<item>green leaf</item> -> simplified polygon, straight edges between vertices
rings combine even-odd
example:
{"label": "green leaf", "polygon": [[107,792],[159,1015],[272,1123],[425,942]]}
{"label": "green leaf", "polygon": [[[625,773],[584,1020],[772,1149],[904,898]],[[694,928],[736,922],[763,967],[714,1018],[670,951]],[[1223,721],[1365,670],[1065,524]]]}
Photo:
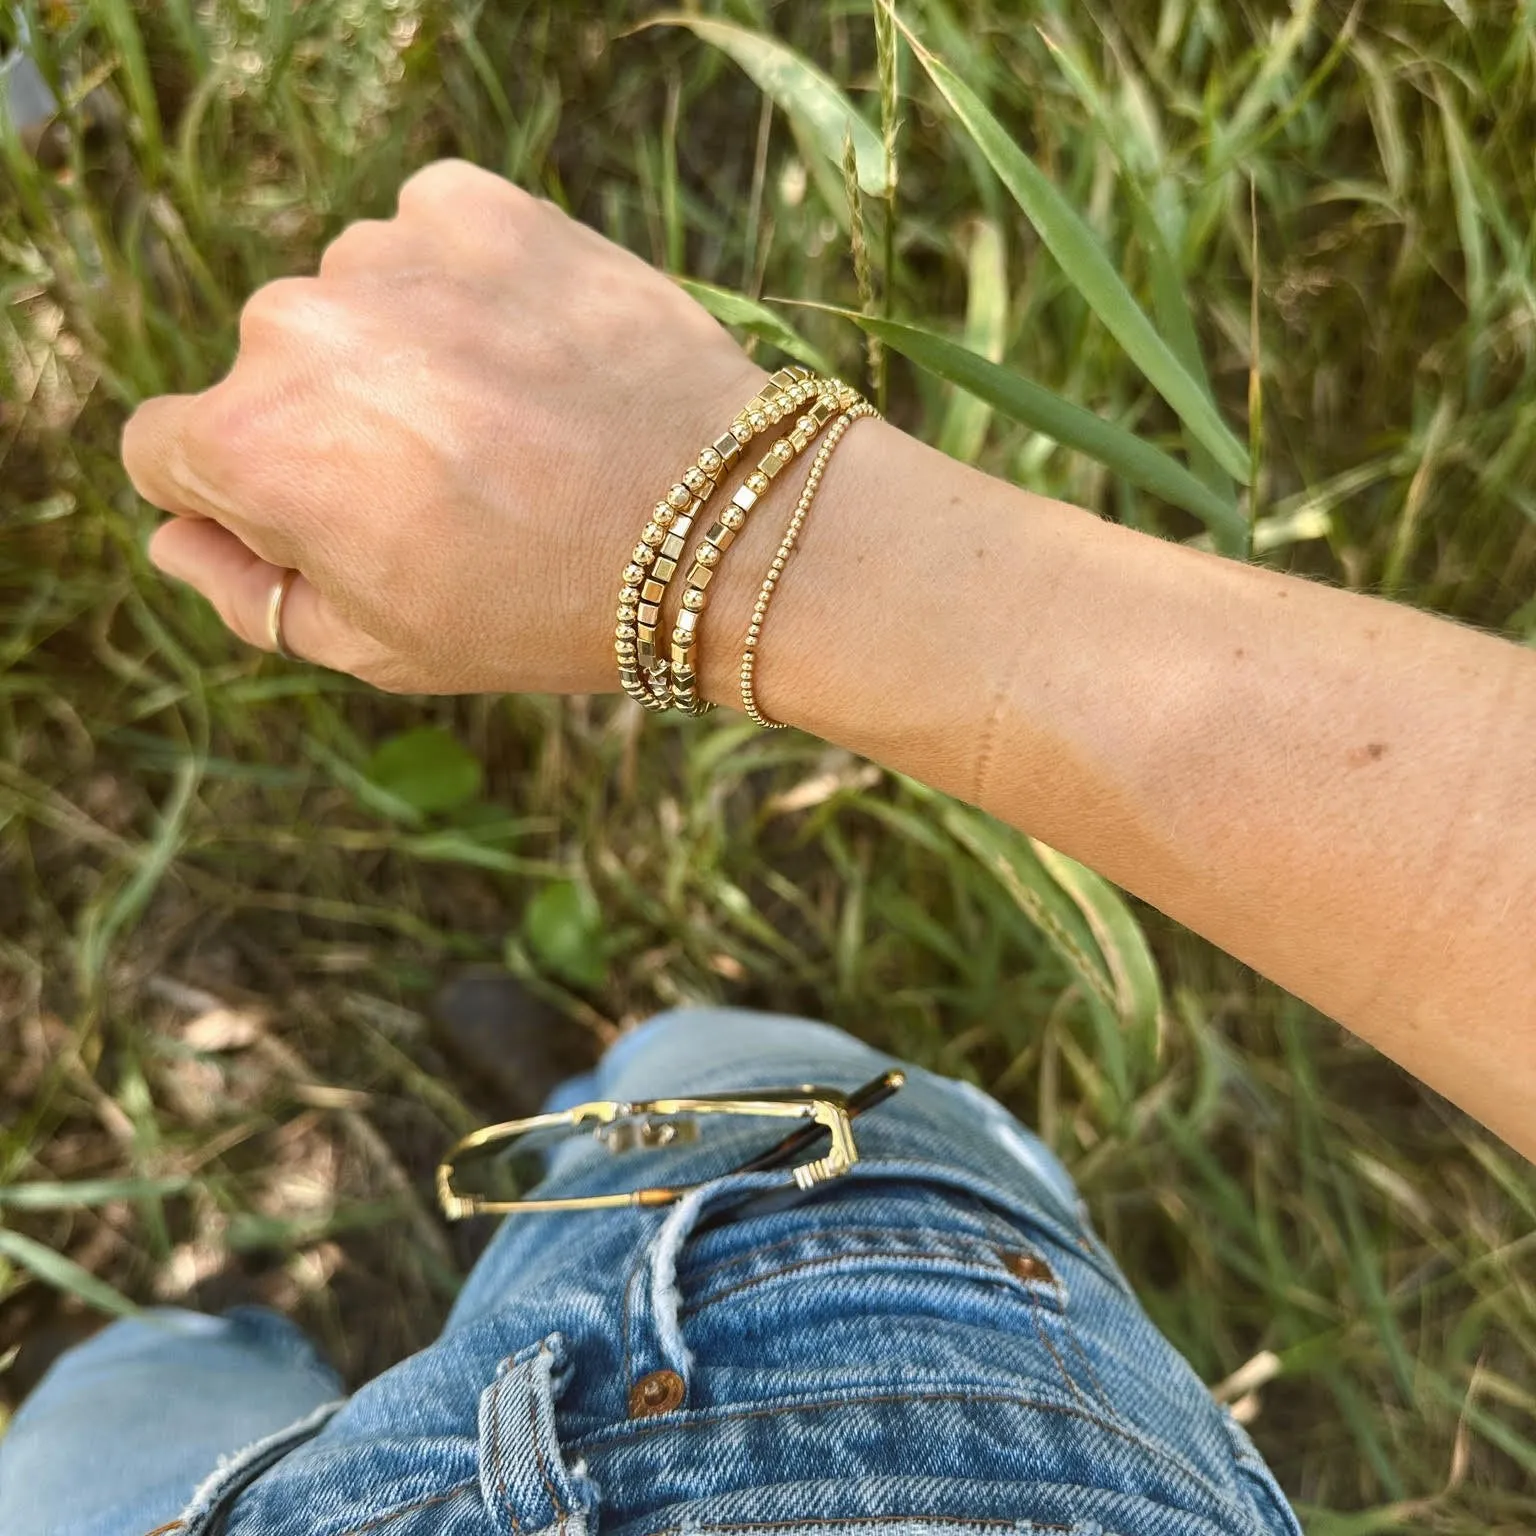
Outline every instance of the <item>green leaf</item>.
{"label": "green leaf", "polygon": [[119,1200],[157,1199],[181,1193],[192,1181],[184,1175],[161,1178],[137,1178],[90,1180],[71,1182],[38,1181],[0,1187],[0,1207],[31,1210],[63,1210],[98,1205]]}
{"label": "green leaf", "polygon": [[1131,1078],[1124,1033],[1121,1028],[1115,982],[1080,911],[1036,855],[1028,839],[976,809],[934,794],[932,798],[945,829],[993,875],[1078,979],[1086,996],[1104,1071],[1121,1106],[1131,1098]]}
{"label": "green leaf", "polygon": [[1079,909],[1095,939],[1114,984],[1117,1011],[1123,1025],[1149,1044],[1155,1042],[1165,1004],[1159,974],[1141,925],[1118,890],[1092,870],[1032,837],[1029,844],[1045,869]]}
{"label": "green leaf", "polygon": [[114,1288],[94,1276],[75,1262],[20,1233],[0,1227],[0,1255],[57,1290],[70,1295],[99,1310],[118,1316],[134,1315],[139,1309]]}
{"label": "green leaf", "polygon": [[1130,482],[1196,515],[1219,537],[1227,541],[1246,534],[1246,525],[1235,505],[1223,499],[1170,456],[1122,428],[947,339],[918,327],[831,306],[819,306],[853,321],[919,365],[978,396],[1003,414],[1030,426],[1063,445],[1084,452]]}
{"label": "green leaf", "polygon": [[414,810],[425,813],[449,811],[474,799],[481,789],[483,774],[480,762],[452,734],[438,727],[419,727],[388,739],[376,750],[365,767],[365,776],[371,783]]}
{"label": "green leaf", "polygon": [[882,142],[833,81],[813,64],[773,37],[722,21],[671,13],[647,21],[645,26],[683,26],[733,59],[772,101],[805,129],[820,151],[836,166],[841,166],[845,140],[852,138],[857,162],[859,186],[866,194],[884,198],[890,186],[890,167]]}
{"label": "green leaf", "polygon": [[1229,475],[1247,485],[1250,471],[1248,452],[1224,422],[1213,402],[1158,333],[1125,285],[1093,231],[1017,145],[969,87],[939,59],[927,51],[908,31],[908,39],[921,63],[1036,230],[1066,276],[1141,371]]}
{"label": "green leaf", "polygon": [[722,324],[744,330],[768,342],[782,352],[822,374],[834,374],[836,369],[823,353],[800,335],[789,323],[764,304],[738,292],[690,278],[677,278],[678,284]]}
{"label": "green leaf", "polygon": [[[1001,361],[1006,346],[1008,299],[1005,246],[1002,232],[994,220],[980,219],[972,231],[967,263],[967,309],[964,337],[966,348],[996,364]],[[938,449],[965,463],[973,463],[981,451],[992,412],[989,404],[972,393],[957,389],[951,395],[937,440]]]}
{"label": "green leaf", "polygon": [[543,966],[569,984],[591,991],[605,984],[608,968],[601,909],[588,887],[573,881],[558,881],[545,886],[528,906],[523,919],[523,931],[530,950]]}

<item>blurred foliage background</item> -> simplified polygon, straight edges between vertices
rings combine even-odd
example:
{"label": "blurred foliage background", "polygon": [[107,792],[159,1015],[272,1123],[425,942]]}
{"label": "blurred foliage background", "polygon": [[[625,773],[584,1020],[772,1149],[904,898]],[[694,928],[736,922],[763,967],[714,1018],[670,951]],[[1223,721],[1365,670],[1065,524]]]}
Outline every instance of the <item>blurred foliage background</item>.
{"label": "blurred foliage background", "polygon": [[[813,740],[765,738],[739,721],[657,722],[609,699],[400,700],[241,649],[197,600],[153,577],[141,549],[154,515],[133,498],[114,456],[124,414],[148,393],[202,387],[229,365],[241,301],[267,277],[306,269],[350,218],[387,215],[402,177],[436,156],[464,155],[533,188],[683,278],[770,360],[781,343],[881,388],[897,421],[995,473],[1147,529],[1425,606],[1530,643],[1536,636],[1535,6],[1462,0],[900,0],[905,39],[863,0],[700,3],[681,25],[645,27],[649,6],[476,0],[32,0],[4,19],[60,105],[52,122],[0,131],[0,1390],[20,1383],[28,1342],[134,1302],[259,1296],[299,1315],[356,1379],[430,1339],[482,1233],[444,1232],[425,1199],[435,1152],[505,1100],[447,1054],[432,1022],[432,991],[463,966],[509,967],[593,1047],[659,1006],[709,998],[814,1014],[998,1094],[1062,1153],[1153,1316],[1247,1423],[1315,1533],[1528,1531],[1536,1526],[1536,1180],[1508,1150],[1324,1020],[1066,860]],[[1232,432],[1220,442],[1137,356],[1132,309]],[[876,355],[850,320],[776,298],[852,309],[895,344]],[[1103,250],[1108,286],[1070,252]],[[1153,462],[1160,495],[1131,483]]]}

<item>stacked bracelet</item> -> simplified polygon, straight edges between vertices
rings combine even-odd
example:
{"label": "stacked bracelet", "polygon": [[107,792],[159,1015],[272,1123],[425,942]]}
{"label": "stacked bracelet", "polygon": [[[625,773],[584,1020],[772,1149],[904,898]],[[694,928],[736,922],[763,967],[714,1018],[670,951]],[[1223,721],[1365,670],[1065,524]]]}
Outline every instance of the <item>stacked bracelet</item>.
{"label": "stacked bracelet", "polygon": [[758,647],[765,617],[780,578],[817,494],[828,462],[842,438],[855,421],[868,417],[878,417],[878,412],[867,402],[858,398],[830,427],[811,466],[806,482],[781,542],[758,594],[746,637],[739,673],[740,691],[743,707],[750,719],[765,729],[785,729],[785,723],[769,719],[758,708],[754,692],[754,672]]}
{"label": "stacked bracelet", "polygon": [[653,712],[668,709],[672,702],[667,663],[657,652],[656,639],[662,601],[683,552],[692,524],[724,473],[734,465],[752,438],[814,398],[821,386],[808,369],[793,365],[777,372],[732,421],[728,429],[700,454],[656,506],[622,575],[615,632],[615,650],[623,691]]}
{"label": "stacked bracelet", "polygon": [[767,492],[773,479],[797,457],[837,412],[853,408],[861,397],[836,380],[799,419],[790,434],[780,437],[737,491],[696,551],[671,638],[671,689],[673,706],[692,717],[706,714],[714,706],[699,697],[693,653],[699,624],[708,601],[708,589],[721,558],[734,541],[760,497]]}

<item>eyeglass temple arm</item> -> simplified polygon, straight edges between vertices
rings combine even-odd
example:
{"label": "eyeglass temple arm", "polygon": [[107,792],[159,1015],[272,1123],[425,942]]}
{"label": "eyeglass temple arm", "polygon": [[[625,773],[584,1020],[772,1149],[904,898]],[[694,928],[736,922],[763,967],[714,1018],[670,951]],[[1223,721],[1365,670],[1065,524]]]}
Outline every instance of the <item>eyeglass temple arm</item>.
{"label": "eyeglass temple arm", "polygon": [[[736,1172],[747,1173],[773,1170],[785,1165],[827,1133],[826,1128],[819,1124],[809,1124],[796,1129],[771,1148],[740,1167]],[[906,1083],[905,1073],[893,1068],[847,1094],[845,1104],[846,1112],[850,1121],[893,1096]]]}

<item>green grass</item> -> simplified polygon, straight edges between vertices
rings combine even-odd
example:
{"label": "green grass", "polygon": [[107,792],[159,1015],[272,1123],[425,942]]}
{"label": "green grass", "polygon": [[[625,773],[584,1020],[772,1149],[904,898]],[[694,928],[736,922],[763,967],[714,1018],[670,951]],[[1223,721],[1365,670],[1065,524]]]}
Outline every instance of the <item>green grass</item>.
{"label": "green grass", "polygon": [[[677,999],[723,999],[814,1013],[996,1092],[1060,1149],[1155,1318],[1212,1383],[1272,1352],[1250,1428],[1316,1533],[1529,1531],[1536,1516],[1536,1184],[1527,1165],[1359,1045],[1199,942],[1042,854],[810,740],[640,719],[606,700],[403,701],[243,652],[196,601],[153,577],[141,549],[154,517],[131,496],[113,456],[123,413],[146,393],[203,386],[229,362],[241,299],[264,278],[306,267],[349,217],[387,212],[401,177],[435,155],[460,153],[531,185],[665,267],[711,285],[862,313],[895,418],[991,470],[1165,535],[1253,545],[1257,558],[1536,639],[1536,183],[1536,8],[1409,0],[1329,2],[906,0],[897,15],[939,63],[880,48],[868,6],[741,2],[706,10],[814,58],[869,127],[846,178],[837,119],[765,107],[754,81],[709,41],[681,27],[633,31],[634,6],[474,3],[280,6],[36,4],[42,62],[70,107],[37,161],[10,141],[0,188],[0,1234],[0,1362],[48,1283],[95,1303],[211,1294],[235,1270],[317,1328],[355,1376],[426,1340],[472,1250],[428,1213],[425,1173],[443,1142],[492,1107],[440,1055],[424,1016],[433,981],[463,962],[507,960],[598,1035]],[[958,340],[1022,377],[980,402],[914,365],[947,355],[888,322]],[[777,307],[782,322],[854,376],[871,356],[857,327],[825,309]],[[1064,450],[1039,432],[1038,404],[1083,406],[1117,431]],[[1180,460],[1191,512],[1133,489],[1126,453]],[[1112,283],[1052,257],[1090,229]],[[423,723],[449,733],[415,745],[387,745]],[[111,1178],[127,1188],[14,1190]]]}

